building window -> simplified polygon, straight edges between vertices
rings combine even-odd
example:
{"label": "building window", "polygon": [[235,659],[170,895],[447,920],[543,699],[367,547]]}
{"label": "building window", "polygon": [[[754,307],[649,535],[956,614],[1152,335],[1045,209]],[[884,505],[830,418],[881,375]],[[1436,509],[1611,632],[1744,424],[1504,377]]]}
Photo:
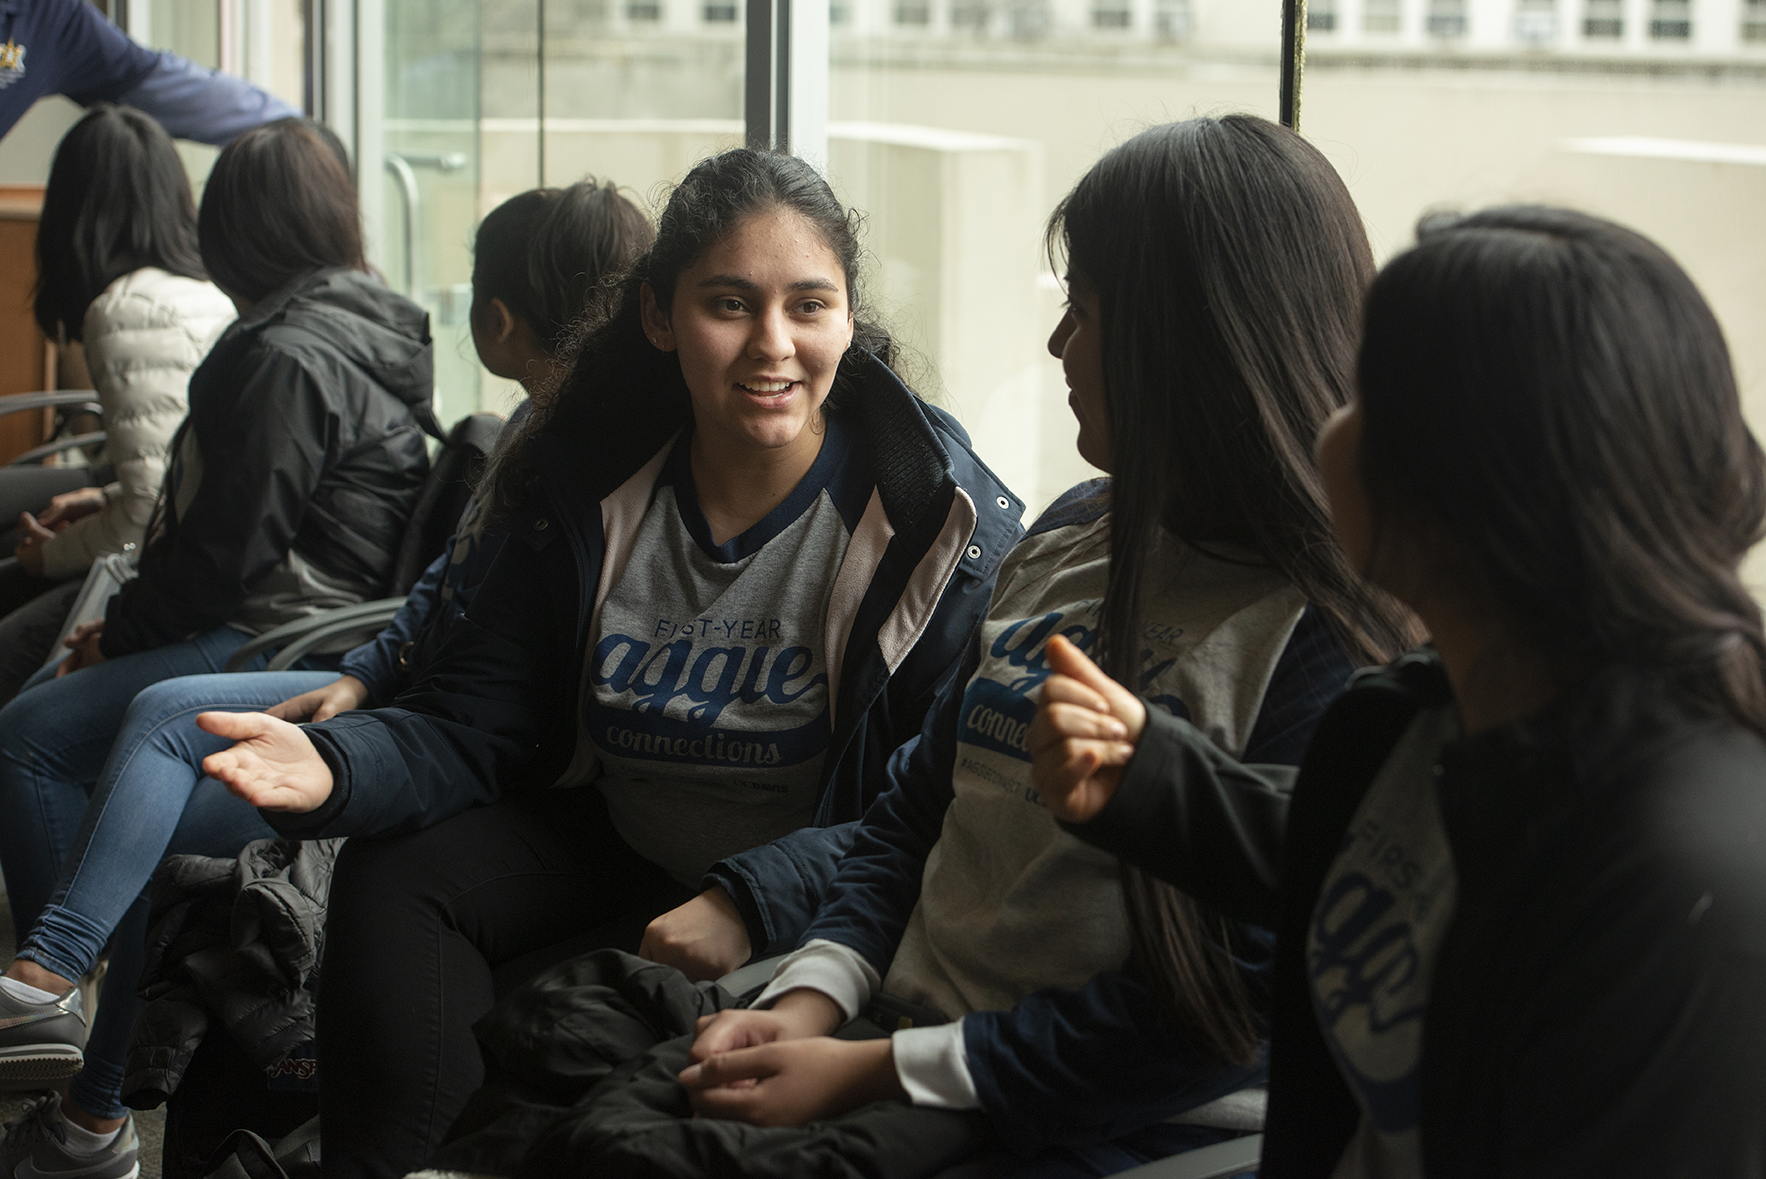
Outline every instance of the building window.
{"label": "building window", "polygon": [[951,9],[951,23],[954,28],[969,31],[978,34],[984,33],[988,26],[991,14],[987,4],[978,0],[955,0]]}
{"label": "building window", "polygon": [[1692,28],[1690,0],[1652,0],[1649,30],[1651,38],[1661,40],[1685,40],[1690,38]]}
{"label": "building window", "polygon": [[1401,29],[1401,15],[1400,0],[1365,0],[1363,15],[1363,31],[1371,33],[1398,33]]}
{"label": "building window", "polygon": [[1467,25],[1466,0],[1430,0],[1426,25],[1429,35],[1440,38],[1459,38],[1466,35]]}
{"label": "building window", "polygon": [[1584,36],[1590,39],[1619,39],[1623,34],[1622,0],[1587,0],[1583,25]]}
{"label": "building window", "polygon": [[626,7],[626,16],[628,20],[636,22],[655,22],[661,19],[662,12],[659,0],[630,0]]}
{"label": "building window", "polygon": [[849,6],[844,4],[830,2],[829,17],[830,25],[837,26],[847,24],[851,18],[851,10]]}
{"label": "building window", "polygon": [[1749,0],[1743,10],[1741,30],[1741,37],[1744,42],[1766,43],[1766,0]]}
{"label": "building window", "polygon": [[1091,14],[1093,27],[1100,29],[1128,29],[1131,25],[1131,9],[1113,4],[1106,4],[1093,7]]}
{"label": "building window", "polygon": [[1022,40],[1038,39],[1047,35],[1051,23],[1049,7],[1045,0],[1019,0],[1008,4],[1005,10],[1007,30],[1011,37]]}
{"label": "building window", "polygon": [[1557,15],[1557,0],[1519,0],[1515,21],[1515,36],[1518,41],[1532,45],[1545,45],[1555,40],[1558,32]]}
{"label": "building window", "polygon": [[1337,28],[1337,17],[1335,0],[1311,0],[1307,9],[1307,30],[1317,32],[1331,32]]}
{"label": "building window", "polygon": [[1192,30],[1192,16],[1190,0],[1156,0],[1153,18],[1155,35],[1161,39],[1174,41],[1188,39]]}
{"label": "building window", "polygon": [[894,20],[897,25],[926,27],[930,24],[931,13],[929,4],[908,2],[897,4],[894,9]]}
{"label": "building window", "polygon": [[706,3],[703,8],[703,20],[708,23],[734,23],[737,18],[737,9],[734,3]]}

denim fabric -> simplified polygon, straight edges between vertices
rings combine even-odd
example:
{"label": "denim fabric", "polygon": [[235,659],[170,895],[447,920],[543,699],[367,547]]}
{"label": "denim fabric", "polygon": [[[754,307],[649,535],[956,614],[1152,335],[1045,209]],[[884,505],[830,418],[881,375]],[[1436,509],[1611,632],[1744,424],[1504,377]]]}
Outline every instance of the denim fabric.
{"label": "denim fabric", "polygon": [[204,710],[255,711],[336,678],[328,672],[213,675],[250,636],[223,627],[187,642],[130,655],[29,687],[0,712],[0,858],[19,931],[26,933],[19,955],[73,979],[90,969],[108,940],[113,945],[110,969],[86,1050],[86,1068],[69,1089],[75,1103],[98,1116],[119,1116],[122,1067],[134,1018],[146,917],[143,889],[164,854],[234,855],[247,841],[274,835],[252,808],[199,774],[199,760],[229,743],[197,730],[193,717]]}

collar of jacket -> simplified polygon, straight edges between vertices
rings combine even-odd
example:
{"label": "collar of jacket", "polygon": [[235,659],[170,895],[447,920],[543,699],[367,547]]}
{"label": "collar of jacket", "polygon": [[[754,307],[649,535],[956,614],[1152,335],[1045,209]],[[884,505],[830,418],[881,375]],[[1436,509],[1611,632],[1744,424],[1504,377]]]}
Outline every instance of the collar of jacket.
{"label": "collar of jacket", "polygon": [[[385,332],[396,345],[394,352],[356,358],[377,382],[411,406],[413,415],[426,434],[445,442],[446,436],[433,412],[433,355],[428,313],[366,272],[345,268],[322,268],[291,281],[254,304],[231,325],[222,340],[233,341],[289,320],[296,303],[310,303],[318,313],[369,324]],[[341,338],[324,332],[334,345],[342,346]]]}
{"label": "collar of jacket", "polygon": [[[963,488],[977,491],[972,530],[957,567],[975,576],[990,577],[1018,536],[1023,504],[967,448],[946,446],[946,434],[966,445],[967,436],[951,418],[917,398],[891,369],[867,352],[845,394],[845,406],[870,441],[876,469],[876,496],[892,533],[922,551],[945,530],[953,500]],[[576,549],[578,563],[599,577],[603,501],[634,477],[692,418],[685,386],[661,390],[638,413],[614,409],[616,417],[589,439],[545,439],[538,453],[542,494],[512,520],[514,535],[533,533],[541,517],[552,516]],[[583,642],[594,606],[593,581],[588,581],[580,604],[578,640]]]}

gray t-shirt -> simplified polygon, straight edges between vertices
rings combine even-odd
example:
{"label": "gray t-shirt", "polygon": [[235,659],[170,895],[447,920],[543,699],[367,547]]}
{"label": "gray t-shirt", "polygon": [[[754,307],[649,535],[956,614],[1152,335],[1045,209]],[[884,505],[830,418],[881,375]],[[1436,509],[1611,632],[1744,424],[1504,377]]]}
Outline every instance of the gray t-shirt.
{"label": "gray t-shirt", "polygon": [[1423,1179],[1418,1109],[1419,1077],[1426,1013],[1435,963],[1456,906],[1457,878],[1437,799],[1436,770],[1443,745],[1461,735],[1457,712],[1451,705],[1420,713],[1397,744],[1362,800],[1324,883],[1308,935],[1307,960],[1314,1007],[1325,1039],[1364,1113],[1360,1128],[1333,1172],[1333,1179]]}
{"label": "gray t-shirt", "polygon": [[712,863],[806,826],[814,816],[829,737],[831,696],[824,636],[829,591],[871,489],[870,464],[859,439],[832,417],[820,456],[796,489],[766,518],[721,546],[714,544],[696,498],[688,458],[691,435],[682,435],[664,466],[624,571],[605,599],[587,678],[582,730],[599,755],[599,786],[618,832],[634,849],[692,888]]}

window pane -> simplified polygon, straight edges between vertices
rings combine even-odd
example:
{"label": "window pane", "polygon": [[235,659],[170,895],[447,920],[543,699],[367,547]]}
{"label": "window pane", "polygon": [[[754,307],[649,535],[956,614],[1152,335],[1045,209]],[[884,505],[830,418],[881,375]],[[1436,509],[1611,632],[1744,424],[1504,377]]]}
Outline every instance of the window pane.
{"label": "window pane", "polygon": [[1076,430],[1059,364],[1044,349],[1064,298],[1041,248],[1043,227],[1056,202],[1103,151],[1146,126],[1199,112],[1250,111],[1274,118],[1279,79],[1280,0],[838,0],[840,19],[831,19],[829,176],[839,194],[868,215],[867,243],[876,261],[872,293],[886,323],[924,362],[907,374],[918,388],[961,418],[984,458],[1036,511],[1071,484],[1095,474],[1075,452]]}
{"label": "window pane", "polygon": [[[1408,244],[1419,215],[1434,209],[1472,210],[1503,202],[1540,201],[1572,206],[1631,225],[1661,243],[1690,271],[1725,326],[1755,432],[1766,431],[1766,239],[1752,229],[1766,196],[1766,4],[1736,0],[1466,0],[1464,36],[1448,45],[1428,26],[1442,6],[1432,3],[1402,6],[1404,26],[1376,37],[1362,20],[1340,19],[1333,30],[1309,30],[1302,130],[1330,156],[1348,181],[1382,259]],[[1755,581],[1766,585],[1766,567],[1756,556]],[[1335,0],[1339,14],[1353,11],[1357,0]],[[1375,0],[1359,0],[1363,12],[1372,12]]]}

